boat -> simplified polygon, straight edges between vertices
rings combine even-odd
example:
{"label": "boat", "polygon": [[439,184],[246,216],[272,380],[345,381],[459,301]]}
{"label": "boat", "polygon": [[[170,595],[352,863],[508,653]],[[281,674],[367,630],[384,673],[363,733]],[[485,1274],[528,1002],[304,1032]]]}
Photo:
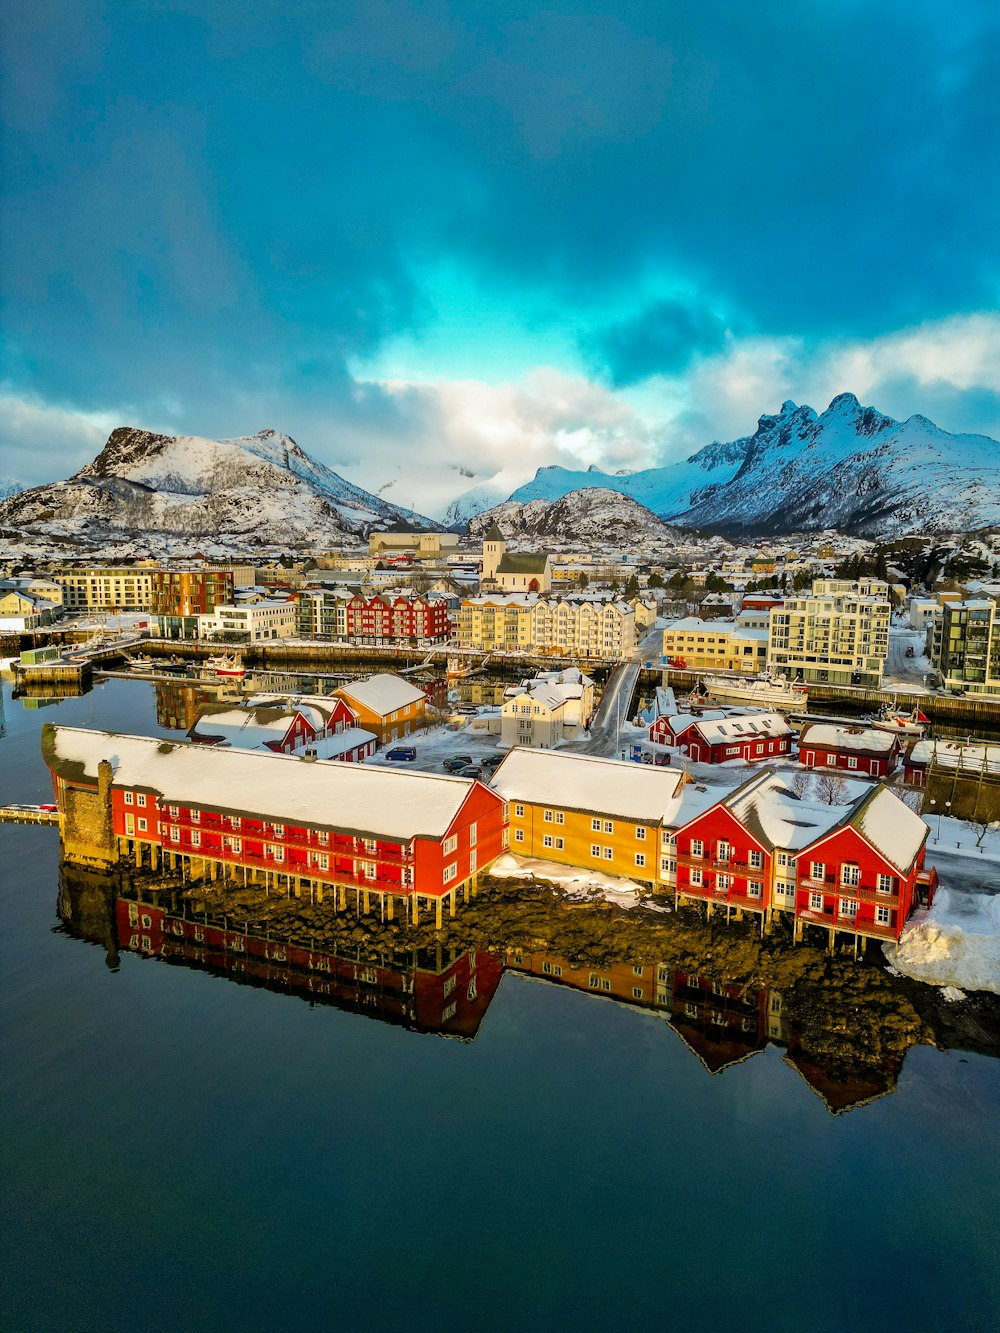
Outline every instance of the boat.
{"label": "boat", "polygon": [[930,719],[918,708],[907,712],[895,706],[883,708],[878,717],[872,721],[871,725],[875,729],[914,738],[923,736]]}
{"label": "boat", "polygon": [[778,709],[791,708],[800,709],[808,703],[807,686],[803,683],[790,681],[783,675],[775,676],[765,674],[751,677],[732,677],[713,675],[704,677],[699,692],[707,702],[732,702]]}
{"label": "boat", "polygon": [[154,660],[148,656],[139,654],[134,656],[126,656],[126,661],[129,667],[133,670],[141,672],[147,672],[153,670],[155,666]]}
{"label": "boat", "polygon": [[224,654],[216,657],[209,657],[205,665],[218,676],[223,677],[243,678],[246,674],[246,669],[240,656],[236,654],[229,656]]}

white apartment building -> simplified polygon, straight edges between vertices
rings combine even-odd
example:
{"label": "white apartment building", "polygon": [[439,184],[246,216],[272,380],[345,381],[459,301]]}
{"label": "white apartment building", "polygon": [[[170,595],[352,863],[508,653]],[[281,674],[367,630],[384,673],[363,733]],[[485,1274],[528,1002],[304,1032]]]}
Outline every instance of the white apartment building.
{"label": "white apartment building", "polygon": [[[816,580],[811,594],[792,597],[771,611],[767,658],[770,669],[805,682],[864,686],[877,689],[881,684],[888,650],[888,638],[891,609],[886,585],[877,580],[863,580],[848,591],[821,591],[831,584],[846,582],[838,580]],[[873,595],[859,591],[862,586],[886,589],[885,595]]]}
{"label": "white apartment building", "polygon": [[213,638],[221,635],[236,634],[245,635],[250,643],[286,638],[294,635],[296,628],[296,606],[294,602],[260,601],[233,605],[218,605],[212,613],[198,616],[199,638]]}
{"label": "white apartment building", "polygon": [[508,594],[496,593],[463,600],[458,617],[457,639],[460,647],[481,651],[534,653],[621,661],[634,653],[636,641],[634,607],[625,601],[607,600],[586,594],[570,597],[541,598],[534,594]]}
{"label": "white apartment building", "polygon": [[524,745],[539,748],[553,748],[564,740],[574,737],[593,714],[594,706],[594,681],[576,668],[569,668],[561,672],[545,672],[506,689],[501,708],[501,743],[506,746]]}
{"label": "white apartment building", "polygon": [[63,589],[63,605],[67,612],[111,611],[120,612],[149,610],[152,605],[152,572],[150,568],[128,567],[95,567],[87,569],[61,571],[53,576],[55,582]]}

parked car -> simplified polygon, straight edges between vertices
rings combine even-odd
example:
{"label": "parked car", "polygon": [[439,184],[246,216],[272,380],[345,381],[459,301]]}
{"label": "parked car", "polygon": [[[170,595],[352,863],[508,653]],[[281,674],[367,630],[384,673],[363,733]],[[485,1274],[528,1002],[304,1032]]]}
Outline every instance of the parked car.
{"label": "parked car", "polygon": [[460,772],[464,768],[473,765],[473,760],[471,755],[460,755],[446,757],[443,762],[443,767],[446,772],[453,774]]}
{"label": "parked car", "polygon": [[482,779],[484,775],[482,768],[474,764],[466,767],[460,770],[457,775],[466,778]]}
{"label": "parked car", "polygon": [[506,754],[497,754],[495,755],[488,755],[479,761],[482,768],[490,772],[494,771],[503,761],[506,758]]}
{"label": "parked car", "polygon": [[386,752],[386,760],[400,762],[398,761],[408,762],[416,759],[416,748],[409,746],[396,746]]}

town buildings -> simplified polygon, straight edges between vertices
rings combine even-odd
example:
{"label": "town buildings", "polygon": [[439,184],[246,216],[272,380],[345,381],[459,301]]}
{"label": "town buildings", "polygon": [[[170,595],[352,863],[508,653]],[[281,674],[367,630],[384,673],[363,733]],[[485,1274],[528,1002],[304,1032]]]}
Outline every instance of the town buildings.
{"label": "town buildings", "polygon": [[[793,596],[771,611],[767,657],[769,667],[794,679],[809,683],[852,684],[878,688],[881,684],[888,648],[888,637],[891,609],[888,597],[860,591],[844,591],[839,585],[848,581],[816,580],[811,595]],[[862,581],[857,588],[874,586],[874,581]],[[833,590],[824,591],[829,583]]]}
{"label": "town buildings", "polygon": [[522,745],[549,749],[578,734],[581,727],[586,725],[594,711],[594,682],[576,667],[557,672],[543,672],[506,689],[501,707],[501,743],[506,746]]}
{"label": "town buildings", "polygon": [[459,610],[457,640],[459,647],[484,652],[515,652],[607,660],[621,660],[631,656],[635,649],[636,639],[634,608],[628,602],[585,594],[541,598],[533,594],[489,594],[464,599]]}
{"label": "town buildings", "polygon": [[140,566],[99,566],[80,569],[68,569],[57,572],[52,577],[63,589],[63,605],[68,613],[89,612],[135,612],[150,611],[152,604],[153,568]]}
{"label": "town buildings", "polygon": [[239,636],[250,643],[268,642],[293,636],[296,628],[296,605],[291,601],[256,600],[216,606],[213,614],[198,616],[199,634],[201,638],[213,638],[230,635]]}
{"label": "town buildings", "polygon": [[451,635],[452,625],[447,598],[399,592],[378,593],[368,596],[343,590],[305,589],[296,595],[297,609],[297,633],[304,638],[340,640],[369,646],[391,646],[410,643],[428,645],[446,642]]}
{"label": "town buildings", "polygon": [[156,618],[156,630],[160,637],[176,639],[198,637],[198,617],[212,613],[221,605],[232,604],[235,593],[235,578],[232,570],[193,565],[184,567],[157,568],[150,571],[151,600],[150,608]]}
{"label": "town buildings", "polygon": [[0,585],[0,631],[15,632],[24,632],[34,630],[52,622],[59,610],[58,606],[46,598],[25,589]]}
{"label": "town buildings", "polygon": [[375,734],[381,744],[404,738],[425,725],[426,719],[427,697],[423,691],[402,678],[388,673],[382,673],[361,681],[353,681],[336,689],[335,694],[345,700],[356,716],[360,727]]}
{"label": "town buildings", "polygon": [[699,714],[677,713],[660,716],[650,724],[648,735],[650,743],[672,747],[692,761],[715,764],[735,760],[759,762],[789,753],[794,733],[784,715],[778,712],[742,711],[731,708],[701,710]]}
{"label": "town buildings", "polygon": [[395,553],[412,553],[421,560],[441,560],[458,553],[459,537],[457,533],[398,529],[389,529],[381,531],[373,531],[367,540],[370,557],[377,558]]}
{"label": "town buildings", "polygon": [[106,866],[124,857],[140,865],[179,867],[194,875],[237,875],[322,899],[326,893],[342,908],[350,891],[359,910],[368,910],[374,901],[388,918],[400,907],[416,922],[422,905],[435,909],[439,927],[445,904],[453,915],[461,891],[467,902],[482,868],[492,863],[507,845],[506,806],[500,795],[474,780],[187,743],[49,725],[43,731],[43,756],[52,773],[66,859],[85,865]]}
{"label": "town buildings", "polygon": [[278,753],[303,755],[349,762],[362,762],[376,751],[377,740],[374,734],[359,727],[357,716],[343,698],[332,696],[257,696],[238,704],[209,704],[202,707],[195,722],[188,731],[188,739],[196,743],[227,746],[244,749],[265,749]]}
{"label": "town buildings", "polygon": [[886,731],[870,728],[842,726],[830,723],[807,723],[802,727],[799,737],[799,762],[808,767],[843,770],[852,774],[883,778],[887,776],[897,767],[900,748],[899,736]]}

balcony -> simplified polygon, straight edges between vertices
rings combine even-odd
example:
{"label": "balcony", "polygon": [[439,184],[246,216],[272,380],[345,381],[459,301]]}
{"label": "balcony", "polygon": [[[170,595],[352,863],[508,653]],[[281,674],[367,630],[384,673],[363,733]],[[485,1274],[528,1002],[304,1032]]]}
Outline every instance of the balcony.
{"label": "balcony", "polygon": [[279,836],[271,830],[250,826],[250,820],[238,827],[232,827],[227,817],[204,815],[198,820],[191,819],[190,814],[180,814],[174,819],[164,808],[159,813],[161,832],[165,846],[168,841],[167,829],[172,826],[189,831],[194,830],[223,837],[277,844],[284,848],[340,856],[398,866],[408,866],[413,864],[413,853],[409,851],[365,848],[363,839],[333,834],[327,842],[320,841],[318,835],[307,830],[304,835],[291,836],[288,831]]}
{"label": "balcony", "polygon": [[797,880],[799,889],[867,902],[892,908],[899,905],[899,891],[886,892],[865,885],[847,885],[829,878],[823,880],[806,877]]}
{"label": "balcony", "polygon": [[868,921],[858,921],[852,918],[839,917],[832,913],[809,911],[796,912],[796,920],[808,924],[814,924],[827,929],[833,928],[854,934],[887,940],[897,940],[901,929],[888,924],[884,925]]}

